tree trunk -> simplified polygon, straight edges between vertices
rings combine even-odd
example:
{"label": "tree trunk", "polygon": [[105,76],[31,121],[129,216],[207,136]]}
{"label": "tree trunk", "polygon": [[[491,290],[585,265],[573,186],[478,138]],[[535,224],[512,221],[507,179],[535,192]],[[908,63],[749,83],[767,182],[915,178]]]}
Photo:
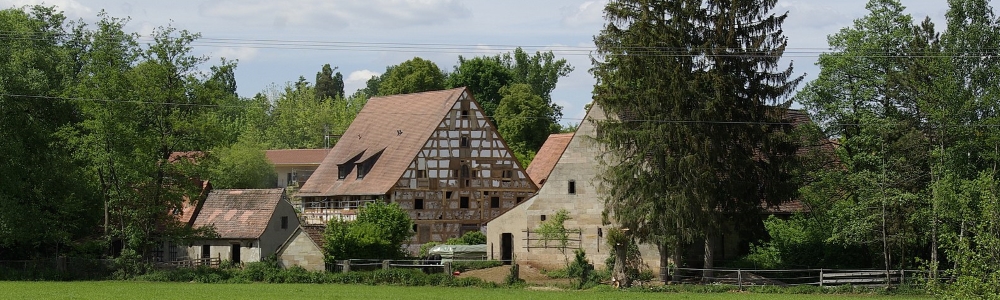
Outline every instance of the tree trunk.
{"label": "tree trunk", "polygon": [[702,279],[703,282],[707,282],[714,281],[714,270],[711,269],[714,267],[714,246],[713,235],[710,233],[706,234],[704,242],[704,261]]}
{"label": "tree trunk", "polygon": [[673,266],[671,279],[673,283],[680,283],[681,279],[682,279],[679,273],[678,269],[681,264],[682,254],[681,256],[682,250],[682,244],[679,238],[674,241],[674,246],[672,250],[671,248],[672,262]]}
{"label": "tree trunk", "polygon": [[626,264],[628,244],[624,243],[616,243],[614,247],[615,255],[615,263],[613,271],[613,279],[616,283],[616,286],[622,288],[626,288],[631,286],[630,278],[626,274]]}
{"label": "tree trunk", "polygon": [[660,281],[666,283],[669,279],[669,261],[671,248],[667,244],[667,242],[661,241],[658,245],[659,256],[660,260],[659,267],[659,275]]}

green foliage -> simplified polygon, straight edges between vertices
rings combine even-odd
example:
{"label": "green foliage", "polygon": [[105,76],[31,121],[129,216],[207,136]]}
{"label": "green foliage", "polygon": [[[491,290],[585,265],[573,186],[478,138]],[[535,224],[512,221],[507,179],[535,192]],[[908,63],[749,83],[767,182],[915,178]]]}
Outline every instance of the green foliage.
{"label": "green foliage", "polygon": [[[495,115],[499,122],[497,130],[507,140],[512,151],[522,156],[537,151],[546,140],[550,131],[550,120],[546,117],[553,112],[553,108],[546,103],[542,97],[533,93],[530,84],[514,84],[501,88],[500,92],[502,99]],[[526,165],[531,161],[521,161],[522,165]]]}
{"label": "green foliage", "polygon": [[[837,242],[829,242],[832,238],[831,228],[833,224],[821,221],[827,218],[823,216],[811,216],[797,215],[787,220],[772,216],[763,222],[771,240],[751,246],[750,254],[733,264],[734,267],[769,269],[824,268],[857,269],[870,267],[872,263],[870,251],[866,248]],[[823,214],[823,211],[815,211],[814,214]]]}
{"label": "green foliage", "polygon": [[101,201],[94,181],[82,180],[88,177],[87,161],[73,155],[82,149],[69,142],[74,138],[76,127],[81,121],[77,105],[70,101],[56,98],[64,94],[73,83],[74,49],[68,46],[72,41],[64,15],[48,7],[35,6],[22,9],[0,9],[0,45],[0,117],[0,152],[5,153],[0,159],[0,173],[10,177],[0,187],[0,251],[5,259],[26,259],[34,257],[59,255],[68,247],[59,247],[91,234],[100,217]]}
{"label": "green foliage", "polygon": [[574,259],[566,268],[568,276],[574,279],[574,286],[578,289],[583,289],[591,287],[599,283],[600,279],[594,271],[594,266],[587,260],[585,251],[582,249],[576,249],[575,252]]}
{"label": "green foliage", "polygon": [[444,89],[445,85],[445,74],[440,70],[436,64],[431,61],[422,59],[419,56],[398,65],[387,68],[386,72],[380,78],[380,82],[378,83],[377,94],[381,96],[414,93]]}
{"label": "green foliage", "polygon": [[453,270],[464,272],[472,270],[484,269],[498,267],[503,265],[503,261],[493,260],[485,260],[481,261],[457,261],[453,262],[452,266]]}
{"label": "green foliage", "polygon": [[[683,245],[703,236],[714,237],[727,228],[739,228],[757,221],[762,199],[774,203],[790,200],[797,187],[790,174],[796,146],[783,137],[791,128],[778,112],[788,106],[786,99],[802,77],[792,77],[792,67],[781,68],[778,63],[787,44],[781,29],[785,16],[770,14],[775,5],[775,1],[746,1],[687,0],[651,3],[640,1],[610,1],[605,8],[606,25],[595,38],[594,66],[590,71],[597,79],[593,100],[610,118],[596,123],[603,135],[595,140],[608,153],[601,156],[601,171],[597,180],[609,221],[628,229],[629,234],[643,242],[667,246],[678,257]],[[713,260],[707,259],[704,267],[711,268]],[[631,49],[649,49],[638,53]]]}
{"label": "green foliage", "polygon": [[317,93],[314,87],[303,81],[296,84],[288,84],[282,89],[272,88],[267,91],[267,95],[262,95],[254,101],[255,109],[261,110],[251,122],[251,130],[244,133],[250,137],[263,138],[262,142],[273,149],[315,149],[333,145],[334,140],[327,146],[323,134],[337,135],[342,134],[346,130],[367,101],[367,96],[353,96],[346,99],[340,98],[334,98],[330,101],[326,101],[322,98],[316,98]]}
{"label": "green foliage", "polygon": [[568,246],[570,230],[565,227],[564,222],[570,219],[568,210],[561,209],[549,219],[541,223],[535,232],[542,236],[540,237],[539,246],[548,246],[550,242],[555,242],[560,251],[564,253]]}
{"label": "green foliage", "polygon": [[524,283],[525,281],[519,277],[519,266],[517,263],[513,263],[510,268],[508,273],[505,277],[504,284],[508,286],[516,286]]}
{"label": "green foliage", "polygon": [[331,68],[330,64],[325,64],[320,72],[317,73],[316,78],[316,84],[314,88],[316,94],[315,98],[321,101],[328,99],[332,100],[337,99],[344,99],[345,95],[344,87],[343,76],[340,72],[332,73],[339,68],[335,67]]}
{"label": "green foliage", "polygon": [[214,188],[229,189],[239,188],[243,189],[262,188],[273,188],[277,180],[277,174],[265,154],[263,145],[242,138],[237,143],[215,149],[209,155],[216,159],[211,162],[209,167],[210,177]]}
{"label": "green foliage", "polygon": [[513,75],[510,69],[507,68],[501,60],[499,56],[492,57],[486,56],[476,57],[469,59],[459,56],[459,61],[452,72],[447,75],[446,86],[451,88],[464,87],[471,89],[474,98],[480,105],[486,116],[494,116],[502,98],[500,91],[503,87],[508,86],[513,80]]}
{"label": "green foliage", "polygon": [[412,228],[412,221],[403,209],[394,203],[375,202],[367,205],[359,210],[356,221],[342,221],[334,219],[329,222],[324,232],[325,243],[324,248],[326,262],[348,259],[387,259],[403,257],[407,256],[402,246],[413,235]]}
{"label": "green foliage", "polygon": [[458,238],[451,238],[447,240],[444,244],[449,245],[475,245],[486,244],[486,235],[479,231],[469,231],[464,234]]}
{"label": "green foliage", "polygon": [[163,270],[140,276],[133,280],[142,281],[189,282],[210,283],[310,283],[415,286],[477,287],[495,287],[495,284],[488,283],[476,278],[456,278],[450,274],[426,274],[416,269],[396,269],[342,273],[312,272],[299,267],[281,268],[271,261],[249,263],[242,269],[229,269],[202,267],[187,269]]}

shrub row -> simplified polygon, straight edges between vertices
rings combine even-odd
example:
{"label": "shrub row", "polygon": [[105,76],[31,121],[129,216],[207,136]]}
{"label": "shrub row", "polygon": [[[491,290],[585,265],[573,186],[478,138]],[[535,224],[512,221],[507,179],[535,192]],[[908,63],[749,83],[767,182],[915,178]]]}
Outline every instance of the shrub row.
{"label": "shrub row", "polygon": [[265,262],[247,263],[244,268],[215,268],[203,267],[156,271],[133,278],[142,281],[185,282],[216,283],[251,283],[255,282],[272,283],[325,283],[410,286],[487,287],[496,287],[496,284],[476,278],[456,278],[449,274],[426,274],[418,270],[410,269],[397,269],[353,272],[345,273],[314,272],[308,271],[300,267],[294,267],[283,269]]}
{"label": "shrub row", "polygon": [[452,265],[452,269],[462,272],[473,270],[483,269],[497,267],[502,266],[503,262],[496,260],[485,260],[483,261],[455,261]]}

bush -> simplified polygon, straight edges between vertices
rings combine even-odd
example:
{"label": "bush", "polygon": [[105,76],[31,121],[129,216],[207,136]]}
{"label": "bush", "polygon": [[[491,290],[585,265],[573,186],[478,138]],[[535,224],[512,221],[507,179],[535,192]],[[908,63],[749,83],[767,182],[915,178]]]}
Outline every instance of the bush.
{"label": "bush", "polygon": [[586,258],[585,250],[581,249],[576,249],[574,260],[566,267],[567,273],[574,281],[574,286],[578,289],[582,289],[594,286],[599,282],[599,279],[594,272],[594,268]]}
{"label": "bush", "polygon": [[461,272],[465,272],[470,270],[474,270],[490,268],[502,266],[503,262],[496,260],[487,260],[483,261],[457,261],[452,264],[453,269]]}

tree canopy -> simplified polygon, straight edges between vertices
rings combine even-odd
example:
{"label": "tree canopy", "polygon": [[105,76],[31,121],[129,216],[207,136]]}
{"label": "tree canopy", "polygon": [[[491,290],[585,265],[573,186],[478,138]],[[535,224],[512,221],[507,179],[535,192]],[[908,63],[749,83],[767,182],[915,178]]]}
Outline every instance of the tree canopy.
{"label": "tree canopy", "polygon": [[683,245],[700,237],[705,243],[705,268],[712,267],[715,238],[726,228],[739,229],[740,219],[753,219],[763,200],[776,203],[790,198],[791,193],[783,188],[784,160],[794,153],[794,147],[780,142],[780,134],[791,129],[780,120],[787,103],[785,99],[802,77],[791,77],[791,66],[779,70],[778,62],[787,42],[780,30],[786,15],[771,15],[774,1],[742,1],[686,0],[665,2],[613,1],[605,6],[606,26],[595,38],[597,49],[591,71],[598,81],[594,89],[594,99],[612,118],[596,123],[603,136],[596,139],[609,153],[603,157],[603,170],[599,178],[608,217],[639,239],[661,246],[661,262],[666,263],[668,248],[677,262]]}

